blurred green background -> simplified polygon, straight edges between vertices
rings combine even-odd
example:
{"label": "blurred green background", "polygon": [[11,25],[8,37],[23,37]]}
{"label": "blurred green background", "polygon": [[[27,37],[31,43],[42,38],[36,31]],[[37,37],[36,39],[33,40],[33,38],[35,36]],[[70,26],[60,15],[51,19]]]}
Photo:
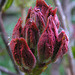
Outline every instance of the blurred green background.
{"label": "blurred green background", "polygon": [[[14,1],[10,8],[3,13],[3,21],[6,32],[7,32],[9,41],[11,40],[12,33],[13,29],[17,22],[19,18],[20,16],[21,18],[21,12],[19,6],[18,8],[19,3],[17,2],[16,4]],[[15,73],[15,71],[11,60],[6,50],[5,46],[1,37],[0,35],[0,66],[6,67],[6,68],[10,70],[10,71]],[[60,75],[67,75],[65,73],[63,64],[62,63],[64,62],[62,62],[59,67],[59,69]],[[50,64],[46,70],[46,71],[41,74],[42,75],[50,75],[51,69],[52,64]],[[75,7],[72,11],[71,22],[72,20],[73,25],[75,25]],[[27,14],[28,9],[30,6],[34,7],[36,3],[35,0],[34,1],[33,3],[29,2],[27,7],[26,5],[25,8]],[[44,0],[48,3],[46,4],[50,4],[53,8],[54,6],[54,5],[52,1],[53,0]],[[72,48],[74,57],[75,59],[75,42],[74,43],[73,41],[74,45]],[[7,74],[0,71],[0,75],[7,75]],[[66,55],[65,54],[64,58],[67,59],[66,57],[68,56]],[[17,1],[19,0],[15,0]],[[67,60],[66,61],[67,63]]]}

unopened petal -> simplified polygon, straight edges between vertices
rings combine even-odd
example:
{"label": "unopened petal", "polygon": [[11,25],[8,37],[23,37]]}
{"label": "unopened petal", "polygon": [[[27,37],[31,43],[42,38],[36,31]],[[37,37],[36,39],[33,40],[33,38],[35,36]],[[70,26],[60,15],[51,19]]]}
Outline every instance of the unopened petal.
{"label": "unopened petal", "polygon": [[20,38],[16,38],[18,39],[13,39],[10,44],[11,49],[13,54],[13,56],[18,65],[22,66],[27,69],[30,69],[34,68],[34,67],[36,63],[36,58],[35,57],[28,46],[25,40],[26,39]]}
{"label": "unopened petal", "polygon": [[33,53],[35,53],[35,48],[37,44],[39,37],[39,31],[35,23],[32,19],[28,19],[28,22],[27,20],[26,24],[24,28],[26,28],[23,30],[26,30],[22,32],[25,32],[25,38],[28,44],[28,46],[29,46]]}
{"label": "unopened petal", "polygon": [[13,30],[12,37],[12,39],[22,37],[22,21],[20,17],[19,19]]}

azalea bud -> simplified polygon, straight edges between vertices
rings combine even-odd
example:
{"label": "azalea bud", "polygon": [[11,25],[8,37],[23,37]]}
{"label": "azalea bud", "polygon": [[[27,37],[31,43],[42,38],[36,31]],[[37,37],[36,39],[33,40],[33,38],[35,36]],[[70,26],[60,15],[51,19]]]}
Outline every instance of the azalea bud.
{"label": "azalea bud", "polygon": [[[27,42],[29,47],[30,47],[33,53],[34,53],[36,52],[32,50],[35,50],[39,37],[39,31],[37,27],[35,22],[31,19],[28,19],[25,26],[23,30],[24,35],[23,33],[23,35],[25,38]],[[24,32],[25,32],[26,33],[24,33]]]}
{"label": "azalea bud", "polygon": [[55,42],[55,37],[56,39],[55,33],[53,27],[54,29],[52,22],[51,24],[50,19],[49,17],[46,28],[39,39],[38,44],[38,55],[39,59],[41,62],[45,62],[49,60],[51,60],[51,58],[53,54]]}
{"label": "azalea bud", "polygon": [[43,0],[36,0],[36,7],[39,8],[42,14],[45,15],[47,10],[48,10],[49,7],[48,7],[47,3]]}
{"label": "azalea bud", "polygon": [[60,31],[62,32],[58,35],[58,40],[56,40],[56,43],[54,52],[52,57],[52,61],[54,61],[60,56],[61,56],[67,52],[68,48],[68,39],[64,31]]}
{"label": "azalea bud", "polygon": [[13,40],[14,38],[18,38],[23,36],[22,33],[22,21],[20,17],[17,23],[14,28],[12,35]]}
{"label": "azalea bud", "polygon": [[19,66],[22,66],[26,69],[30,69],[34,68],[34,67],[36,63],[36,58],[35,57],[28,46],[25,40],[26,39],[20,38],[15,38],[17,39],[13,39],[10,44],[11,49],[15,60]]}
{"label": "azalea bud", "polygon": [[39,39],[38,44],[38,57],[41,63],[45,63],[51,61],[53,62],[54,61],[60,56],[61,56],[67,52],[68,48],[68,39],[64,31],[60,32],[60,34],[58,34],[58,30],[55,20],[53,16],[50,16],[48,19],[47,25],[46,28]]}
{"label": "azalea bud", "polygon": [[32,9],[30,16],[31,19],[33,19],[37,26],[40,31],[40,33],[42,33],[45,27],[45,19],[43,15],[38,8],[34,7],[36,8]]}
{"label": "azalea bud", "polygon": [[[40,74],[48,64],[49,63],[56,61],[60,56],[62,56],[67,52],[68,48],[68,38],[64,31],[63,30],[58,33],[60,23],[59,22],[58,18],[56,14],[57,10],[57,8],[56,8],[53,10],[50,4],[49,7],[45,2],[44,0],[36,0],[36,5],[33,9],[31,6],[29,10],[28,11],[28,13],[26,18],[26,22],[24,27],[22,27],[22,21],[20,17],[15,27],[14,28],[12,36],[12,41],[11,39],[10,45],[14,59],[18,65],[21,70],[25,72],[31,72],[32,75],[34,74],[37,75],[37,70],[39,75],[40,75]],[[41,66],[41,70],[40,68]]]}

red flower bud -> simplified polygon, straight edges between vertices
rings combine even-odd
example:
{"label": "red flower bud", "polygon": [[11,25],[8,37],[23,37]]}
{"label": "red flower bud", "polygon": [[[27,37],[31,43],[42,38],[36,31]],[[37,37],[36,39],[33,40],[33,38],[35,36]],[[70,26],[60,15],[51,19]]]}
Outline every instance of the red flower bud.
{"label": "red flower bud", "polygon": [[51,20],[50,22],[50,20],[52,16],[50,16],[48,20],[46,28],[42,34],[38,42],[38,56],[41,62],[47,62],[45,61],[50,60],[53,54],[55,42],[55,38],[56,38],[55,34],[54,25],[53,25]]}
{"label": "red flower bud", "polygon": [[40,31],[41,34],[45,27],[45,19],[43,15],[37,7],[34,7],[34,10],[33,8],[30,14],[30,18],[35,22],[37,26]]}
{"label": "red flower bud", "polygon": [[23,36],[22,33],[22,21],[20,17],[17,23],[14,28],[12,35],[13,40],[14,38],[18,38]]}
{"label": "red flower bud", "polygon": [[64,31],[62,31],[58,36],[58,40],[56,40],[56,42],[53,54],[52,59],[52,61],[54,61],[60,56],[61,56],[67,52],[68,48],[68,39]]}
{"label": "red flower bud", "polygon": [[43,63],[50,61],[54,61],[60,56],[66,53],[68,49],[68,39],[64,31],[62,31],[59,35],[58,33],[58,29],[55,21],[54,16],[50,16],[48,19],[47,25],[46,28],[42,34],[38,42],[38,55],[40,62],[44,62]]}
{"label": "red flower bud", "polygon": [[[14,28],[12,36],[12,41],[11,39],[10,45],[13,55],[14,58],[16,62],[19,66],[21,70],[28,72],[32,71],[32,72],[36,70],[34,69],[39,69],[39,66],[45,67],[44,66],[51,61],[53,62],[58,58],[67,52],[68,48],[68,38],[64,31],[60,31],[60,33],[58,33],[59,27],[59,23],[60,25],[58,18],[56,14],[57,10],[57,9],[56,7],[53,11],[52,8],[53,7],[47,5],[44,0],[36,0],[36,6],[34,8],[30,7],[30,10],[29,8],[28,13],[26,19],[26,23],[24,27],[22,27],[22,22],[21,17],[18,21],[15,27]],[[36,62],[37,60],[37,64]]]}
{"label": "red flower bud", "polygon": [[36,7],[40,9],[42,14],[45,15],[47,10],[48,10],[49,7],[48,6],[44,0],[36,0]]}
{"label": "red flower bud", "polygon": [[[30,47],[33,53],[34,53],[36,52],[32,50],[35,50],[35,48],[37,44],[39,37],[39,31],[35,23],[32,19],[28,19],[25,26],[23,30],[24,35],[29,47]],[[25,33],[24,34],[24,32],[25,32]]]}
{"label": "red flower bud", "polygon": [[26,22],[29,17],[30,19],[30,15],[32,8],[31,6],[28,11],[28,13],[26,17]]}
{"label": "red flower bud", "polygon": [[25,40],[26,39],[20,38],[15,38],[17,39],[13,39],[10,44],[11,49],[15,60],[17,63],[18,64],[21,66],[22,66],[27,69],[31,69],[34,68],[34,67],[36,63],[36,58],[35,57],[28,46]]}

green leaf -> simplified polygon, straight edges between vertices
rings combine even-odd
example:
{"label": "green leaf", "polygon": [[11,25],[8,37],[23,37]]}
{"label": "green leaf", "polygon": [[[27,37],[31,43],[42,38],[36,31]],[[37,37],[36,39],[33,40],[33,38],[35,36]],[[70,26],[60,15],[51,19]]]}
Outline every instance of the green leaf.
{"label": "green leaf", "polygon": [[75,59],[75,46],[73,46],[72,49],[73,56]]}
{"label": "green leaf", "polygon": [[14,0],[7,0],[7,1],[3,8],[3,11],[5,11],[12,5],[13,1]]}

